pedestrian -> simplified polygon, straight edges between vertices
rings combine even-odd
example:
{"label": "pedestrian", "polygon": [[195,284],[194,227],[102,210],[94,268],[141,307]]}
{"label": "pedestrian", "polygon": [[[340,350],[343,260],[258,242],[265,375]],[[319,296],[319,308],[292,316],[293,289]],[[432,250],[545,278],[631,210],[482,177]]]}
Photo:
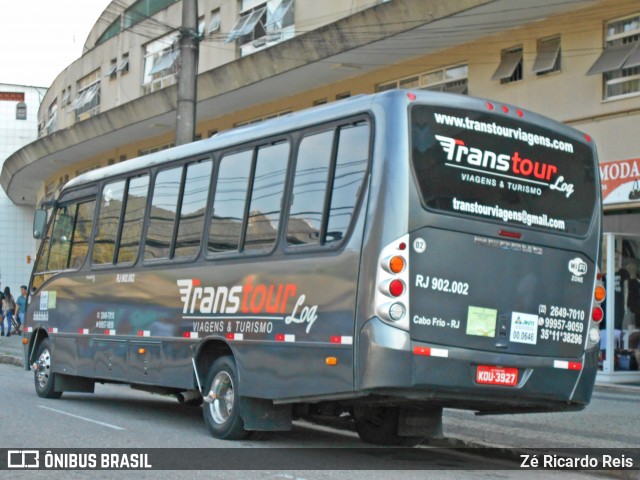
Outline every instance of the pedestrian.
{"label": "pedestrian", "polygon": [[[1,330],[0,335],[3,336],[5,335],[4,328],[4,295],[1,289],[0,291],[0,324]],[[10,323],[9,325],[9,331],[10,329]],[[0,286],[1,288],[1,283]]]}
{"label": "pedestrian", "polygon": [[7,323],[7,330],[6,337],[9,337],[11,333],[12,323],[13,316],[16,308],[15,302],[11,294],[9,287],[7,286],[4,290],[4,298],[2,302],[3,307],[4,317]]}
{"label": "pedestrian", "polygon": [[17,333],[21,334],[21,328],[24,323],[27,301],[27,287],[24,285],[20,286],[21,294],[16,301],[16,317],[18,325],[18,331]]}

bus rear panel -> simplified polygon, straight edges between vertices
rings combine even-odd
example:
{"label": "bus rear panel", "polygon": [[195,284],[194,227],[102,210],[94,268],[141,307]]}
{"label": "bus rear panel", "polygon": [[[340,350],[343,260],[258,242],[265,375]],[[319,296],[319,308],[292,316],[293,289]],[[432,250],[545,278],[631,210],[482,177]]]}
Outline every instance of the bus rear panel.
{"label": "bus rear panel", "polygon": [[382,246],[376,271],[376,316],[364,325],[360,338],[361,344],[371,343],[360,351],[361,387],[409,404],[427,400],[433,404],[496,413],[581,409],[589,402],[597,368],[597,326],[591,310],[600,308],[592,296],[598,280],[600,217],[595,149],[590,138],[570,128],[513,107],[465,98],[445,103],[431,93],[407,94],[409,153],[408,232]]}

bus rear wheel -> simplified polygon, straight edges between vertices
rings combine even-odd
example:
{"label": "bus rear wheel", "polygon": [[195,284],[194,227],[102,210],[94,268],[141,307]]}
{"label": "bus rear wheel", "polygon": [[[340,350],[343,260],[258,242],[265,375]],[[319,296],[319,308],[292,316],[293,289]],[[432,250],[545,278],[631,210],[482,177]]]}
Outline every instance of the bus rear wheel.
{"label": "bus rear wheel", "polygon": [[54,391],[55,375],[52,371],[52,358],[50,346],[48,339],[44,339],[40,343],[37,350],[34,374],[35,389],[38,396],[42,398],[60,398],[63,393]]}
{"label": "bus rear wheel", "polygon": [[353,413],[356,430],[361,440],[369,444],[388,446],[414,446],[423,442],[425,437],[402,436],[398,435],[398,431],[400,414],[400,409],[396,407],[354,407]]}
{"label": "bus rear wheel", "polygon": [[230,440],[240,440],[248,437],[251,432],[244,429],[244,423],[240,415],[240,398],[239,394],[237,368],[233,357],[225,356],[217,359],[212,365],[209,371],[205,385],[209,393],[205,397],[205,402],[203,407],[204,419],[208,429],[215,438]]}

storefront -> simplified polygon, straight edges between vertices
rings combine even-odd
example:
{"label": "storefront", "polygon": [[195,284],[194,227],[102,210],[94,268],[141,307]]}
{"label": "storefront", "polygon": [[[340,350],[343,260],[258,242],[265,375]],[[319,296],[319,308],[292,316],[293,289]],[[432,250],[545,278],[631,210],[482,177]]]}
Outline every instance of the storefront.
{"label": "storefront", "polygon": [[640,373],[637,369],[640,333],[640,282],[639,278],[640,234],[640,158],[603,163],[600,168],[601,172],[604,215],[604,237],[602,270],[605,276],[605,285],[608,295],[605,304],[605,319],[602,323],[601,332],[602,368],[598,375],[598,381],[604,383],[640,383]]}

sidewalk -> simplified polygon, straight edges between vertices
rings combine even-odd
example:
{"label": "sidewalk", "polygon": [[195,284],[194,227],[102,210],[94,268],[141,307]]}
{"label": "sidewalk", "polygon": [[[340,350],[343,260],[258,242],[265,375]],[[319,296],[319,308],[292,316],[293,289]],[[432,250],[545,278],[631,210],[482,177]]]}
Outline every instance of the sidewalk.
{"label": "sidewalk", "polygon": [[13,335],[9,337],[0,336],[0,364],[10,364],[22,367],[22,350],[23,348],[21,335]]}

